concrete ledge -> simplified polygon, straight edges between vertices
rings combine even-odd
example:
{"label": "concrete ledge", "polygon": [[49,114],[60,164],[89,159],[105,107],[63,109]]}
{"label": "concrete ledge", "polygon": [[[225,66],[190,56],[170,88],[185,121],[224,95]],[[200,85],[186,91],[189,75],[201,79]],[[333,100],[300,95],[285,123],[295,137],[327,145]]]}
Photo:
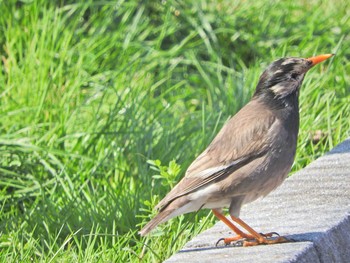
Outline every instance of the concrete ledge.
{"label": "concrete ledge", "polygon": [[213,227],[205,231],[186,244],[184,248],[165,262],[285,262],[350,262],[350,137],[324,156],[318,159],[286,180],[278,189],[266,197],[243,207],[241,218],[249,224],[259,232],[270,232],[275,231],[282,235],[293,239],[297,242],[265,246],[247,247],[239,247],[227,246],[215,247],[215,243],[219,238],[232,236],[232,232],[220,221]]}

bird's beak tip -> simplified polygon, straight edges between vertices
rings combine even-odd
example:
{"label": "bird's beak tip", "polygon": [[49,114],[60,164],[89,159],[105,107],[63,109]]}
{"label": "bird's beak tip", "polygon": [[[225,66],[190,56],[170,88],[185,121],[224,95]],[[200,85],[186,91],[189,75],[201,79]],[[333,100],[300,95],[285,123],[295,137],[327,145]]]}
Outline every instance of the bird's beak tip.
{"label": "bird's beak tip", "polygon": [[336,54],[322,54],[324,55],[320,55],[308,58],[306,59],[312,63],[311,66],[313,66],[331,57],[335,55]]}

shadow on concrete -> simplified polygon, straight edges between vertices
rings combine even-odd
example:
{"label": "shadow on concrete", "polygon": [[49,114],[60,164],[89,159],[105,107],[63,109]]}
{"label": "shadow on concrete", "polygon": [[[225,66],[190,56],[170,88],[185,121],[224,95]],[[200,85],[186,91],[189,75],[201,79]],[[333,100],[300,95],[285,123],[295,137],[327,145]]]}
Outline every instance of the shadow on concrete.
{"label": "shadow on concrete", "polygon": [[293,240],[295,242],[313,242],[320,238],[320,237],[325,234],[322,232],[307,232],[309,233],[294,234],[286,236],[286,238]]}
{"label": "shadow on concrete", "polygon": [[348,139],[347,139],[340,144],[338,145],[333,149],[325,154],[325,156],[333,154],[348,153],[350,153],[350,138]]}

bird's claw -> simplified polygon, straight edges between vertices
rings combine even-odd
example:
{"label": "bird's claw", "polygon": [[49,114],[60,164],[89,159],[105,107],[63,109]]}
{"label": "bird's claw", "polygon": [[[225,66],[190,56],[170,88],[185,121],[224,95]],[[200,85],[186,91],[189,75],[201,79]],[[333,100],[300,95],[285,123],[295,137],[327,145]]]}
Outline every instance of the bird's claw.
{"label": "bird's claw", "polygon": [[272,232],[268,233],[261,233],[259,234],[266,238],[273,237],[274,237],[275,234],[276,237],[280,237],[280,233],[279,235],[277,232]]}
{"label": "bird's claw", "polygon": [[225,238],[221,238],[216,242],[215,246],[218,247],[218,244],[222,241],[224,241],[224,244],[227,245],[225,242]]}
{"label": "bird's claw", "polygon": [[276,235],[278,237],[280,237],[280,234],[276,232],[271,232],[271,234],[270,232],[271,236]]}

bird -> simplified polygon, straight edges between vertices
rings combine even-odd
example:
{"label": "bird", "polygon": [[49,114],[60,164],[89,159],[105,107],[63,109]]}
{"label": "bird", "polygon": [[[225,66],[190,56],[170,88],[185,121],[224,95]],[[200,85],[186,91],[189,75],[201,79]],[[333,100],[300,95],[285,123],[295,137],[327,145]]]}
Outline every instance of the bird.
{"label": "bird", "polygon": [[[186,213],[195,212],[201,209],[211,209],[214,215],[228,226],[237,235],[220,239],[227,245],[233,242],[243,241],[243,246],[250,246],[288,242],[288,239],[273,232],[264,234],[256,231],[239,217],[242,206],[268,194],[279,186],[286,178],[293,164],[296,152],[299,127],[299,92],[306,73],[314,66],[331,57],[335,54],[324,54],[307,58],[289,57],[281,58],[273,62],[264,70],[259,79],[251,100],[233,116],[229,119],[209,145],[192,163],[188,168],[185,175],[175,187],[160,201],[156,207],[158,214],[145,225],[139,232],[140,236],[145,236],[159,224],[167,221],[172,218]],[[228,209],[231,220],[223,214],[224,207]]]}

